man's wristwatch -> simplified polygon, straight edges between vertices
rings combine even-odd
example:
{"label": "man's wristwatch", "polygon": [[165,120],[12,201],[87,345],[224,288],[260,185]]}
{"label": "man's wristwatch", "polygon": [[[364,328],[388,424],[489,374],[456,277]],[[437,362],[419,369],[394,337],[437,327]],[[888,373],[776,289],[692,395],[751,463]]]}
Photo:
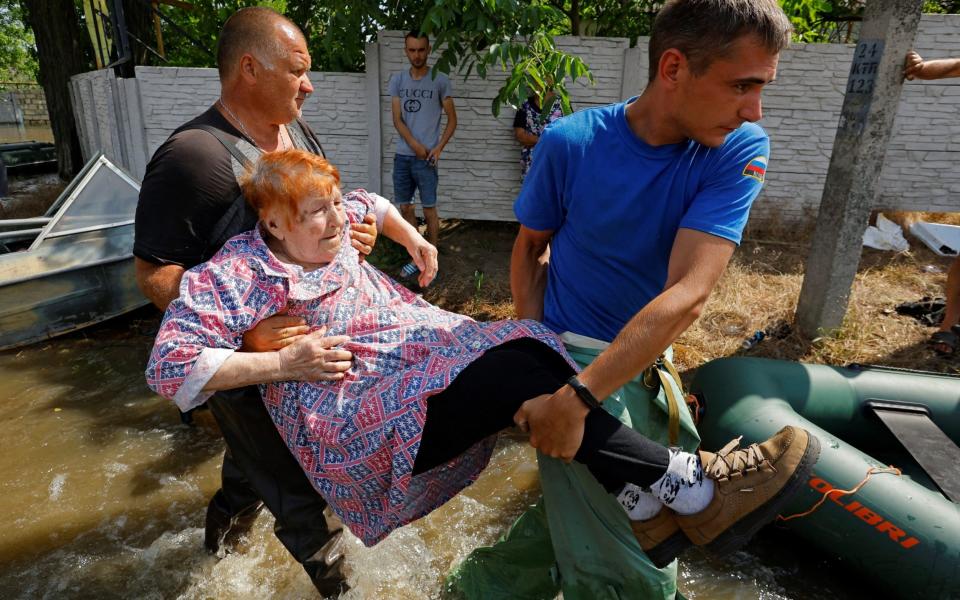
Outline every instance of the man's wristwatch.
{"label": "man's wristwatch", "polygon": [[569,378],[566,383],[574,390],[577,395],[588,407],[591,410],[597,409],[601,407],[601,403],[597,399],[583,383],[582,383],[575,374]]}

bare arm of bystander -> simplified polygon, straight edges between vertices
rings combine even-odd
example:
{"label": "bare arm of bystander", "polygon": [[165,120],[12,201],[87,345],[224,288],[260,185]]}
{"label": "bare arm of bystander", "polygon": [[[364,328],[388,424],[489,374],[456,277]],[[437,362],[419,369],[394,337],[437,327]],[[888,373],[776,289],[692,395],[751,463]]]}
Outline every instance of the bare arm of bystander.
{"label": "bare arm of bystander", "polygon": [[960,77],[960,58],[952,58],[932,60],[925,61],[917,52],[912,50],[906,55],[904,70],[904,77],[908,80],[918,79],[925,80],[930,80],[955,77]]}
{"label": "bare arm of bystander", "polygon": [[442,106],[447,118],[446,125],[437,146],[429,150],[427,160],[436,163],[439,159],[441,153],[454,133],[458,123],[456,111],[453,98],[449,96],[443,100]]}
{"label": "bare arm of bystander", "polygon": [[539,136],[530,133],[521,127],[514,127],[514,131],[515,137],[520,144],[526,147],[533,147],[539,142]]}

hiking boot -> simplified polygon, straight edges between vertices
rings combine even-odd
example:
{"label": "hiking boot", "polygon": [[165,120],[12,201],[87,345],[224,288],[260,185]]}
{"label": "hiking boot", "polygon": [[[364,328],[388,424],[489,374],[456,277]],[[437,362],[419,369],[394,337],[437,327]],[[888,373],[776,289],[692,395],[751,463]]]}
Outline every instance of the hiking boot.
{"label": "hiking boot", "polygon": [[238,514],[232,516],[218,504],[215,495],[208,506],[205,519],[204,546],[210,554],[219,554],[221,550],[225,553],[231,551],[240,539],[249,533],[260,511],[264,506],[262,502],[254,504]]}
{"label": "hiking boot", "polygon": [[631,520],[631,527],[636,538],[644,552],[657,568],[663,568],[668,565],[691,544],[678,525],[673,511],[664,506],[657,515],[647,520],[637,521]]}
{"label": "hiking boot", "polygon": [[739,450],[740,438],[732,441],[716,454],[700,451],[705,476],[715,482],[714,497],[704,510],[690,515],[676,515],[676,520],[686,537],[695,545],[704,546],[713,555],[726,556],[740,548],[764,525],[773,520],[795,493],[802,490],[819,456],[820,448],[819,440],[804,429],[787,426],[765,442]]}

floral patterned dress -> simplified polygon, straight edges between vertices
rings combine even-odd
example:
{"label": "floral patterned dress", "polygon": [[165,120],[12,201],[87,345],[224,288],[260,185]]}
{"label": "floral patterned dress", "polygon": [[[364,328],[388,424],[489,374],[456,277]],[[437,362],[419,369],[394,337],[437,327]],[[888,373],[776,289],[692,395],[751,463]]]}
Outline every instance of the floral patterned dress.
{"label": "floral patterned dress", "polygon": [[[513,128],[523,128],[526,132],[539,137],[547,126],[563,116],[562,107],[560,99],[555,99],[547,113],[543,114],[535,105],[532,98],[528,98],[516,112]],[[525,178],[532,162],[533,151],[535,147],[524,146],[521,150],[521,178]]]}
{"label": "floral patterned dress", "polygon": [[[535,321],[503,321],[483,323],[432,306],[359,258],[345,231],[341,249],[332,263],[311,272],[276,260],[257,229],[232,238],[211,260],[184,273],[179,296],[167,309],[146,370],[147,385],[187,410],[210,397],[202,389],[226,358],[242,344],[242,334],[263,319],[286,309],[290,314],[303,317],[311,327],[328,326],[328,335],[349,335],[345,348],[354,354],[353,366],[341,382],[280,381],[259,386],[276,427],[314,486],[353,533],[367,545],[375,544],[395,529],[436,509],[474,481],[489,460],[495,440],[492,436],[451,461],[414,477],[412,471],[423,431],[429,397],[445,389],[462,370],[486,350],[515,338],[534,337],[566,356],[559,338]],[[350,222],[360,222],[376,201],[363,190],[345,195],[344,203]]]}

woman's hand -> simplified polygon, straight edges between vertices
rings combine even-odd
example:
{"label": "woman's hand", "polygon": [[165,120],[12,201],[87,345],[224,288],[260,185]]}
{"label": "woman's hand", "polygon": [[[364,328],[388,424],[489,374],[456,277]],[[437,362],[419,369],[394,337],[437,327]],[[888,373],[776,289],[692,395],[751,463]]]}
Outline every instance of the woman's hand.
{"label": "woman's hand", "polygon": [[360,254],[361,263],[372,251],[375,245],[378,234],[376,224],[376,218],[375,214],[371,212],[366,215],[363,222],[351,224],[351,229],[350,233],[352,246],[357,249]]}
{"label": "woman's hand", "polygon": [[308,333],[310,329],[302,318],[282,314],[278,314],[265,319],[259,323],[252,329],[244,333],[241,351],[250,352],[267,352],[279,350],[293,343]]}
{"label": "woman's hand", "polygon": [[530,432],[530,444],[544,454],[568,462],[572,461],[578,451],[583,439],[586,415],[590,411],[569,386],[565,386],[552,395],[541,395],[523,403],[513,418],[519,429]]}
{"label": "woman's hand", "polygon": [[304,336],[279,351],[279,380],[315,381],[320,380],[341,380],[351,365],[352,353],[337,346],[349,341],[348,336],[325,336],[325,327]]}
{"label": "woman's hand", "polygon": [[438,270],[437,249],[423,238],[418,232],[413,238],[407,248],[409,254],[419,270],[418,284],[425,289],[434,279]]}

